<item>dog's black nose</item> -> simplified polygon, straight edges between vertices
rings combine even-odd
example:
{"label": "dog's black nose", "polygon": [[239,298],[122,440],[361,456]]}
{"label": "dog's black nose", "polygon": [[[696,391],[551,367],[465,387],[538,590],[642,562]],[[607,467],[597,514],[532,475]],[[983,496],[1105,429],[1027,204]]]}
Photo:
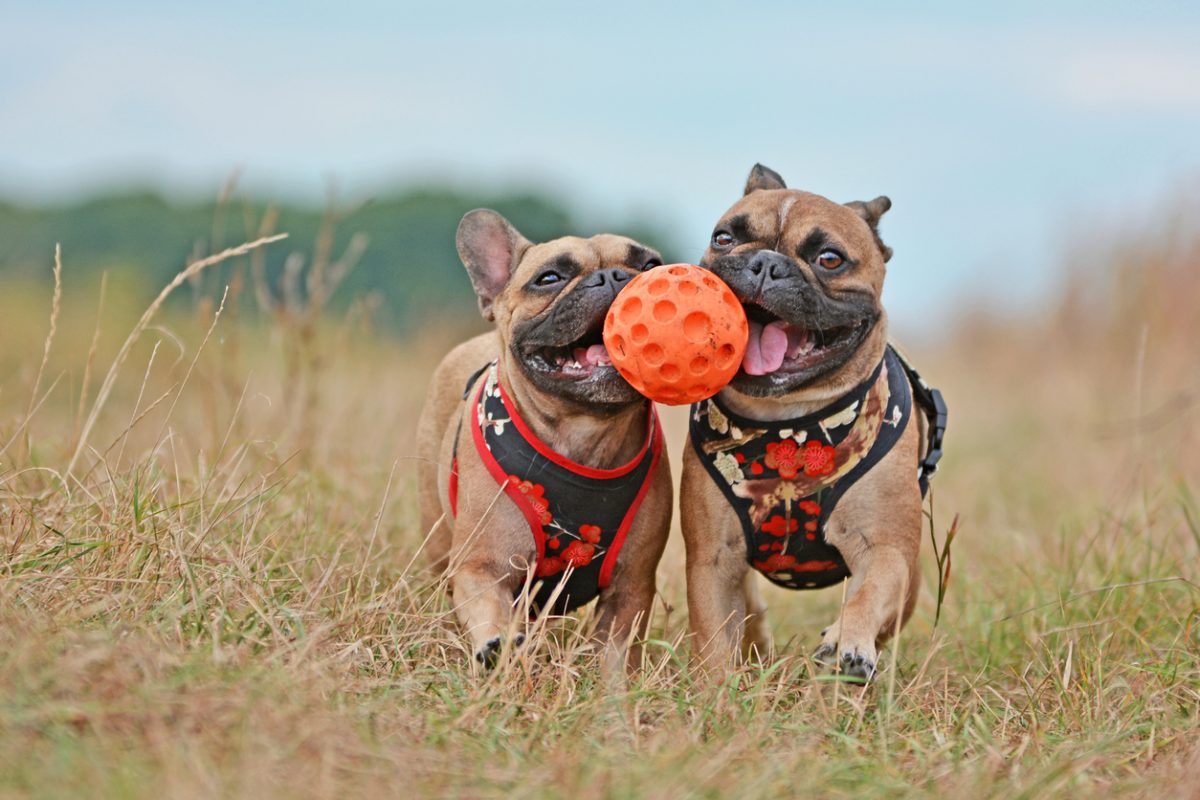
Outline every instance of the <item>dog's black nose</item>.
{"label": "dog's black nose", "polygon": [[776,260],[771,262],[769,269],[769,277],[773,280],[781,280],[793,276],[795,272],[794,265],[780,260]]}
{"label": "dog's black nose", "polygon": [[766,279],[777,281],[799,277],[800,271],[793,260],[773,250],[763,250],[754,254],[746,264],[746,270],[760,280]]}
{"label": "dog's black nose", "polygon": [[624,270],[619,268],[611,268],[598,271],[589,276],[579,285],[583,288],[598,288],[607,287],[615,295],[632,276]]}

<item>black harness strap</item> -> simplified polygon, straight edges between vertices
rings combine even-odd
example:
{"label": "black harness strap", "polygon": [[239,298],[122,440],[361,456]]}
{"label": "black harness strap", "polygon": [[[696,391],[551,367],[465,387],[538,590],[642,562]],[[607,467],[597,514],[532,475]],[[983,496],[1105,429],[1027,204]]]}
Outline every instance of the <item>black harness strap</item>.
{"label": "black harness strap", "polygon": [[488,362],[475,371],[468,379],[465,386],[463,394],[463,400],[469,399],[472,388],[480,377],[489,369],[493,362]]}
{"label": "black harness strap", "polygon": [[[491,367],[493,362],[488,362],[475,371],[468,379],[465,386],[463,394],[464,401],[470,398],[472,388],[483,374]],[[455,437],[452,449],[452,462],[456,461],[459,444],[463,414],[467,411],[465,405],[460,413],[459,421],[455,429]]]}
{"label": "black harness strap", "polygon": [[911,384],[915,401],[927,419],[929,428],[927,439],[928,448],[925,456],[919,463],[919,480],[922,496],[927,494],[930,480],[937,471],[938,464],[943,454],[943,443],[947,422],[947,407],[942,394],[939,390],[930,386],[919,374],[904,355],[893,347],[892,349],[904,370]]}

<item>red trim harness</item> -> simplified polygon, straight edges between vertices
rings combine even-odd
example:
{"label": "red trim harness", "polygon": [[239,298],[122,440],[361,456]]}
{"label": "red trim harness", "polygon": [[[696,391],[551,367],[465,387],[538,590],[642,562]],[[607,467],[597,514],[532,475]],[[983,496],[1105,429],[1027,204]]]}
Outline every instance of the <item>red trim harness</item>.
{"label": "red trim harness", "polygon": [[[566,582],[553,606],[556,612],[566,612],[592,601],[609,584],[622,547],[651,482],[662,451],[663,439],[657,414],[650,404],[645,443],[629,463],[612,469],[598,469],[572,461],[543,443],[520,417],[500,381],[495,363],[484,371],[485,377],[466,411],[472,415],[470,427],[475,448],[488,471],[526,517],[536,546],[535,583],[531,593],[534,608],[545,607],[561,582]],[[452,512],[458,515],[457,446],[456,441],[449,490]]]}

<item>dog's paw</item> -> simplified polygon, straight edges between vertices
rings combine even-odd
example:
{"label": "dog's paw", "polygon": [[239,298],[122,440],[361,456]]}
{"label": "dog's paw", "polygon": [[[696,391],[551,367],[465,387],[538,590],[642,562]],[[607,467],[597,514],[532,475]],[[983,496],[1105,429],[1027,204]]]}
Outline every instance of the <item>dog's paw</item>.
{"label": "dog's paw", "polygon": [[856,648],[844,650],[839,654],[837,645],[833,643],[824,643],[813,653],[812,658],[815,662],[825,667],[833,669],[838,673],[859,682],[866,683],[872,680],[876,671],[875,661],[873,655],[865,653]]}
{"label": "dog's paw", "polygon": [[501,637],[497,636],[487,640],[481,648],[475,652],[474,656],[476,663],[480,665],[484,670],[490,670],[495,666],[499,659],[502,641]]}
{"label": "dog's paw", "polygon": [[876,670],[874,658],[855,650],[842,652],[839,663],[840,673],[863,683],[870,682],[874,677]]}
{"label": "dog's paw", "polygon": [[[496,636],[486,641],[482,647],[474,653],[475,662],[485,671],[493,669],[499,662],[503,644],[502,637]],[[514,650],[523,646],[526,640],[525,634],[517,634],[512,641],[512,646]]]}
{"label": "dog's paw", "polygon": [[822,645],[811,655],[814,661],[824,666],[831,667],[836,664],[836,644],[827,643]]}

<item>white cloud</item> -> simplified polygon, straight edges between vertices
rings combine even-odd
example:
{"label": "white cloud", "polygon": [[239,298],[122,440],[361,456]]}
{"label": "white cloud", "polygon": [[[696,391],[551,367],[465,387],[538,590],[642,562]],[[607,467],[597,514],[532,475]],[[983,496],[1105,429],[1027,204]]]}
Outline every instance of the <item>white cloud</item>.
{"label": "white cloud", "polygon": [[1055,96],[1081,109],[1129,113],[1148,112],[1153,113],[1200,112],[1200,50],[1193,46],[1185,50],[1165,43],[1132,43],[1125,41],[1113,41],[1105,44],[1070,48],[1058,58],[1048,86]]}

